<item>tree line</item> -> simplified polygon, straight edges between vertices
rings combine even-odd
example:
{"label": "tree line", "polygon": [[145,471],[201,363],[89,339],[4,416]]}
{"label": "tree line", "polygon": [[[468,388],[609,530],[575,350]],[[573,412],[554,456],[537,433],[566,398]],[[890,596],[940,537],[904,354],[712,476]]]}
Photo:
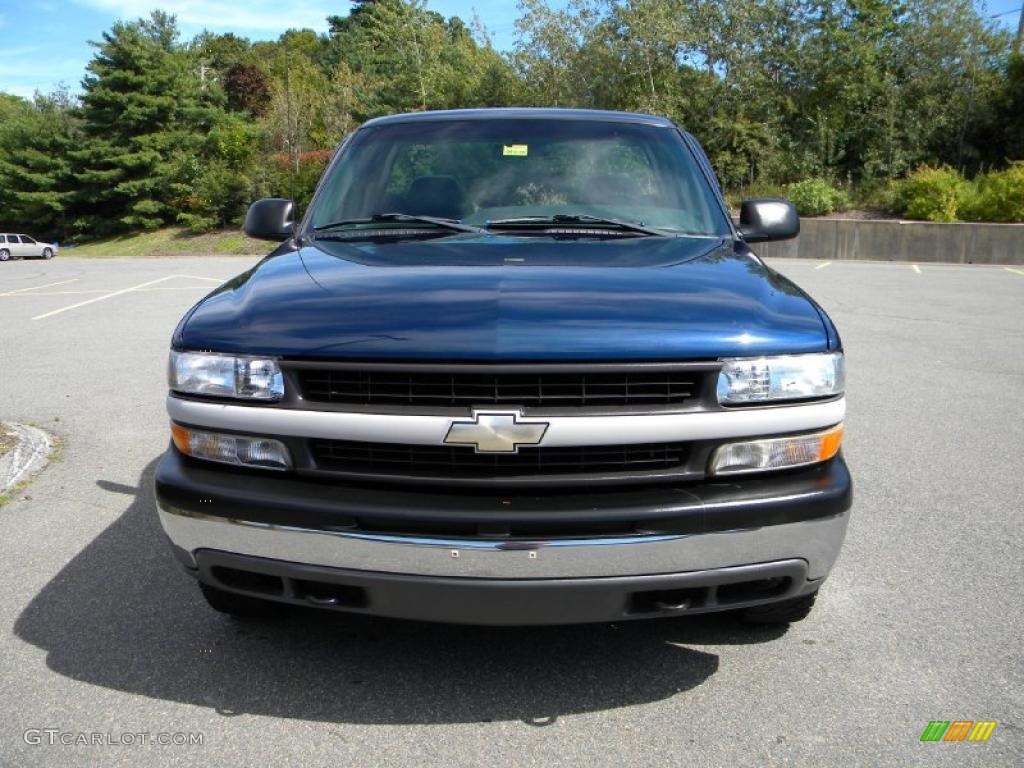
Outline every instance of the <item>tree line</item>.
{"label": "tree line", "polygon": [[814,178],[855,191],[865,199],[919,166],[946,166],[970,176],[1024,158],[1024,59],[1013,51],[1012,36],[981,15],[970,0],[761,0],[576,0],[556,9],[543,0],[520,0],[516,44],[508,53],[495,50],[482,17],[467,22],[432,12],[424,0],[361,0],[344,16],[329,16],[327,33],[289,29],[276,40],[253,42],[233,34],[204,33],[183,41],[173,16],[157,10],[148,18],[117,23],[97,41],[78,94],[64,90],[27,100],[0,93],[0,229],[29,230],[46,238],[90,238],[181,223],[196,232],[237,223],[251,199],[272,194],[307,202],[317,177],[342,136],[373,116],[416,110],[520,105],[618,109],[667,115],[695,134],[707,150],[727,191],[757,191]]}

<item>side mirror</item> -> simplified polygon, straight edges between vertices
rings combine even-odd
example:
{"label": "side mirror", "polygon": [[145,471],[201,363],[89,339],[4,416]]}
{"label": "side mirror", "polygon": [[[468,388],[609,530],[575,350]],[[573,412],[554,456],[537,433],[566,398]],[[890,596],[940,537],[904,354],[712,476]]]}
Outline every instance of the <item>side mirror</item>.
{"label": "side mirror", "polygon": [[743,201],[741,205],[739,231],[747,243],[774,241],[796,238],[800,230],[799,218],[795,206],[787,200],[779,198],[767,198]]}
{"label": "side mirror", "polygon": [[259,200],[251,204],[247,212],[244,225],[244,231],[250,237],[281,242],[293,236],[295,231],[295,206],[292,200],[277,198],[269,198]]}

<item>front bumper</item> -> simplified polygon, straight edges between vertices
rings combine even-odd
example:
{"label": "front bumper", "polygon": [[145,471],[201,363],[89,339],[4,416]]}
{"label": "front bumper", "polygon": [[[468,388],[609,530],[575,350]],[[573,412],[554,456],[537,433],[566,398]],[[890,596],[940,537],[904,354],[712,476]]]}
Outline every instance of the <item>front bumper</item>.
{"label": "front bumper", "polygon": [[[183,564],[201,580],[221,588],[282,601],[404,618],[484,624],[524,624],[608,621],[729,609],[786,599],[815,590],[832,567],[844,538],[852,495],[850,476],[841,456],[818,467],[766,477],[591,496],[490,499],[320,484],[210,467],[183,458],[172,447],[157,467],[156,486],[161,522]],[[399,535],[367,530],[373,520],[423,516],[444,520],[489,514],[492,501],[497,514],[546,517],[640,517],[647,532],[600,537],[501,538]],[[641,508],[622,509],[627,501]]]}

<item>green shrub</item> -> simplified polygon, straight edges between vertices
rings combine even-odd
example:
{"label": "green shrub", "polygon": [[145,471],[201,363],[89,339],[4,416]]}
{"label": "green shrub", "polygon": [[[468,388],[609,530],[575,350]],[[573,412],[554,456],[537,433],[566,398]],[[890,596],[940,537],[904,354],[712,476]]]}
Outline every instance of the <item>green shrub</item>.
{"label": "green shrub", "polygon": [[902,214],[902,210],[898,193],[898,184],[890,179],[879,179],[861,184],[853,190],[851,205],[859,209],[873,211],[889,215],[898,216]]}
{"label": "green shrub", "polygon": [[819,178],[812,178],[788,185],[786,189],[786,196],[796,207],[799,215],[806,216],[826,215],[838,210],[845,210],[849,205],[849,198],[845,192],[837,188],[827,181]]}
{"label": "green shrub", "polygon": [[898,184],[897,195],[901,214],[910,219],[938,222],[949,222],[956,221],[960,207],[971,195],[971,185],[956,171],[947,167],[935,168],[927,166],[921,166]]}
{"label": "green shrub", "polygon": [[313,150],[300,153],[295,159],[284,153],[274,153],[262,163],[263,176],[261,186],[269,196],[273,196],[294,199],[300,215],[309,204],[317,183],[333,153],[329,150]]}
{"label": "green shrub", "polygon": [[213,160],[207,165],[193,183],[191,193],[183,202],[183,210],[177,215],[177,220],[182,223],[193,233],[200,233],[239,222],[247,207],[254,197],[252,181],[242,173],[233,169],[222,160]]}
{"label": "green shrub", "polygon": [[738,210],[742,201],[757,198],[780,197],[786,196],[783,185],[760,181],[726,191],[726,201],[732,210]]}
{"label": "green shrub", "polygon": [[962,203],[961,217],[967,221],[1007,222],[1024,222],[1024,161],[1011,162],[1010,168],[980,175],[976,178],[974,188]]}

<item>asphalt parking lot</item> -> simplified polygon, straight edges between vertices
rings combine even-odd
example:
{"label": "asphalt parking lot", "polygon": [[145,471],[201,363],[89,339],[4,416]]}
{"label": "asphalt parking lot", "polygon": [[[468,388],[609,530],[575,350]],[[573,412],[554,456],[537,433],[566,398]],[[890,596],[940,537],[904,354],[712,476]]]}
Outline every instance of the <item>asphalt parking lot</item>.
{"label": "asphalt parking lot", "polygon": [[[786,630],[748,630],[723,617],[567,628],[491,629],[429,625],[310,613],[263,625],[239,624],[208,609],[168,552],[156,519],[151,484],[154,463],[166,445],[165,368],[169,336],[182,312],[222,280],[251,266],[248,258],[86,260],[60,256],[52,261],[0,264],[0,419],[35,423],[63,439],[62,455],[0,511],[0,766],[62,764],[359,765],[913,765],[998,766],[1024,763],[1024,268],[792,261],[773,262],[821,302],[839,326],[847,351],[849,408],[845,451],[856,483],[856,502],[844,552],[811,618]],[[203,733],[203,745],[55,745],[26,743],[27,729],[110,734]],[[925,725],[934,720],[998,720],[987,743],[920,743]]]}

